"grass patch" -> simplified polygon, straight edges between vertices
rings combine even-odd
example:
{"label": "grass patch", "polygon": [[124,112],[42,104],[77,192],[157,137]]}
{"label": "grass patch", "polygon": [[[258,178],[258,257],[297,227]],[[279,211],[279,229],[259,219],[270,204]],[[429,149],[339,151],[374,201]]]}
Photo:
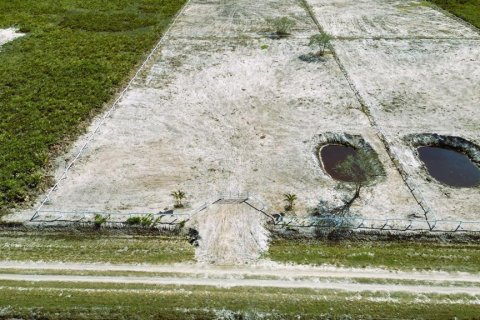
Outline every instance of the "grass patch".
{"label": "grass patch", "polygon": [[455,15],[475,26],[480,29],[480,0],[428,0]]}
{"label": "grass patch", "polygon": [[16,318],[71,319],[206,319],[257,319],[260,314],[265,319],[327,319],[352,317],[356,319],[370,319],[389,318],[443,319],[456,317],[474,319],[478,314],[478,306],[472,303],[477,297],[465,295],[423,295],[395,293],[352,293],[327,290],[264,288],[236,288],[226,289],[210,287],[171,286],[71,283],[37,283],[6,281],[1,281],[0,305],[10,307],[2,309],[2,316]]}
{"label": "grass patch", "polygon": [[268,255],[272,260],[283,262],[291,262],[301,264],[311,264],[315,265],[330,264],[348,267],[382,267],[403,270],[436,270],[453,271],[480,272],[480,244],[448,244],[434,243],[400,242],[391,241],[387,242],[350,242],[330,243],[317,240],[276,240],[271,243]]}
{"label": "grass patch", "polygon": [[8,208],[30,201],[33,195],[49,185],[48,166],[52,158],[70,141],[82,132],[82,126],[112,98],[118,87],[126,81],[134,67],[138,65],[157,41],[186,0],[84,0],[13,0],[0,2],[0,28],[17,27],[27,35],[3,46],[0,51],[0,156],[0,213],[5,213]]}
{"label": "grass patch", "polygon": [[185,240],[181,238],[154,236],[114,236],[89,234],[89,235],[48,234],[36,233],[15,235],[9,233],[0,235],[0,260],[29,261],[53,261],[76,262],[135,263],[168,263],[192,261],[194,257],[194,248]]}

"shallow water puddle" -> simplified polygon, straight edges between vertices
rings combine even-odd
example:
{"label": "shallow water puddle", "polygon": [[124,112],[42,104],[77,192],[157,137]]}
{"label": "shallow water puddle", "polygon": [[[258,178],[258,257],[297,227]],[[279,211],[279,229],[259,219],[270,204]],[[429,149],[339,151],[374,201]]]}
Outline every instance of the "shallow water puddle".
{"label": "shallow water puddle", "polygon": [[338,171],[337,166],[342,162],[349,156],[355,156],[357,152],[355,148],[342,145],[331,144],[325,146],[321,148],[320,153],[320,157],[323,164],[324,169],[333,179],[341,181],[351,182],[356,180],[352,176]]}
{"label": "shallow water puddle", "polygon": [[424,146],[417,149],[421,160],[424,162],[430,175],[437,180],[450,186],[459,187],[473,187],[480,184],[480,171],[477,167],[465,154],[450,149]]}

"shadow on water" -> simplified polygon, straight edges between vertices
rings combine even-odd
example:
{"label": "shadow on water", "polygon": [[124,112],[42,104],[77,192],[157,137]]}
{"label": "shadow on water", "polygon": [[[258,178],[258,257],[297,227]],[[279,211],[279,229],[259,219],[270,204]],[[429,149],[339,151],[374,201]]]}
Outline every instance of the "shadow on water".
{"label": "shadow on water", "polygon": [[355,178],[351,175],[344,173],[340,172],[336,167],[342,162],[349,156],[355,157],[357,151],[355,148],[347,146],[335,144],[329,144],[321,148],[320,153],[321,160],[323,164],[324,169],[333,179],[341,181],[350,182],[355,182]]}
{"label": "shadow on water", "polygon": [[419,154],[420,159],[424,162],[430,175],[437,180],[450,186],[459,187],[473,187],[480,184],[480,169],[464,154],[451,149],[437,147],[423,146],[417,149]]}

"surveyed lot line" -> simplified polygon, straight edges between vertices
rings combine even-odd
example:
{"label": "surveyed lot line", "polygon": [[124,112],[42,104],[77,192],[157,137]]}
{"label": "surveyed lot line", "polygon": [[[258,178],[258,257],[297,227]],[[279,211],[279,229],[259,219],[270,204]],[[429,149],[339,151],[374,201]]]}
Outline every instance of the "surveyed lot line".
{"label": "surveyed lot line", "polygon": [[[396,155],[387,142],[386,135],[373,116],[372,113],[365,100],[361,95],[359,91],[356,87],[348,72],[337,54],[335,54],[334,45],[329,44],[330,48],[334,54],[333,55],[336,62],[354,94],[357,100],[360,104],[363,112],[367,117],[370,124],[375,130],[377,135],[382,142],[394,166],[397,170],[408,189],[415,200],[421,208],[424,213],[424,216],[430,230],[433,228],[429,220],[435,220],[435,215],[430,206],[426,202],[423,196],[417,191],[418,189],[409,182],[408,176],[401,166]],[[305,9],[320,32],[324,33],[325,31],[316,16],[307,0],[301,0],[302,5]]]}
{"label": "surveyed lot line", "polygon": [[58,187],[63,180],[66,179],[68,173],[73,166],[81,156],[85,150],[106,120],[115,110],[118,104],[125,94],[130,88],[141,72],[149,62],[158,49],[164,42],[166,37],[178,19],[184,12],[192,0],[187,0],[183,7],[181,9],[176,15],[172,22],[163,34],[160,39],[137,70],[125,87],[114,101],[111,106],[101,118],[101,119],[95,127],[73,159],[68,164],[52,188],[50,188],[30,219],[31,222],[36,218],[46,202],[48,202],[51,195]]}

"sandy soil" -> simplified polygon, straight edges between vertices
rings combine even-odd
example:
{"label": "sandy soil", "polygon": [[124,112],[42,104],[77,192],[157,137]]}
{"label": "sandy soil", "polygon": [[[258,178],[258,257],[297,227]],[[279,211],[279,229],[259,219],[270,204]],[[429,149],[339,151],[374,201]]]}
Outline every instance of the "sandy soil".
{"label": "sandy soil", "polygon": [[13,40],[24,35],[24,34],[17,31],[17,29],[13,28],[8,28],[6,29],[0,29],[0,46]]}
{"label": "sandy soil", "polygon": [[[0,280],[34,281],[39,282],[43,281],[105,283],[132,283],[170,285],[205,285],[223,287],[235,287],[240,286],[261,287],[298,288],[329,289],[357,292],[362,291],[374,291],[397,292],[451,294],[480,294],[479,279],[477,275],[467,274],[451,274],[440,272],[390,272],[379,269],[346,269],[331,267],[290,266],[269,264],[265,266],[235,267],[217,267],[205,265],[111,265],[97,264],[33,263],[0,262],[0,268],[11,268],[27,270],[88,271],[112,271],[173,272],[175,276],[110,276],[15,274],[0,273]],[[431,284],[361,284],[351,280],[360,278],[382,280],[421,280],[431,281]],[[461,286],[452,285],[446,286],[440,284],[446,281],[458,281],[463,282]],[[338,279],[332,282],[332,278]]]}
{"label": "sandy soil", "polygon": [[[434,211],[427,217],[476,220],[479,207],[479,188],[465,189],[450,188],[426,179],[426,173],[415,155],[401,139],[406,134],[424,132],[458,135],[478,143],[479,115],[476,106],[480,100],[479,46],[480,36],[474,29],[418,1],[347,0],[331,2],[316,0],[309,1],[323,29],[339,37],[333,41],[338,61],[329,56],[321,63],[306,63],[297,58],[309,51],[307,37],[319,31],[298,1],[256,1],[250,0],[224,1],[217,3],[192,0],[168,34],[152,62],[142,72],[80,159],[54,193],[44,209],[61,211],[154,212],[172,205],[170,193],[174,188],[187,191],[187,207],[183,212],[189,212],[220,192],[250,192],[268,204],[272,213],[283,210],[283,192],[298,194],[297,215],[303,215],[321,200],[337,201],[347,194],[320,168],[313,152],[317,135],[326,132],[344,132],[361,135],[378,154],[387,174],[385,179],[366,189],[352,208],[353,213],[368,218],[406,218],[412,214],[423,217],[423,212],[397,171],[398,166],[408,173],[416,190]],[[263,34],[267,29],[266,17],[288,16],[298,22],[291,37],[274,41]],[[75,147],[58,161],[57,178],[85,141],[80,139]],[[355,92],[359,94],[376,125],[363,112]],[[386,143],[401,163],[395,166],[386,150]],[[12,219],[23,220],[34,212],[28,209]],[[379,129],[385,139],[385,144],[379,138]]]}
{"label": "sandy soil", "polygon": [[192,226],[198,230],[199,234],[199,245],[196,250],[196,258],[198,262],[233,265],[238,264],[255,263],[268,248],[268,233],[264,226],[266,217],[261,213],[244,203],[227,203],[225,204],[214,204],[194,217]]}

